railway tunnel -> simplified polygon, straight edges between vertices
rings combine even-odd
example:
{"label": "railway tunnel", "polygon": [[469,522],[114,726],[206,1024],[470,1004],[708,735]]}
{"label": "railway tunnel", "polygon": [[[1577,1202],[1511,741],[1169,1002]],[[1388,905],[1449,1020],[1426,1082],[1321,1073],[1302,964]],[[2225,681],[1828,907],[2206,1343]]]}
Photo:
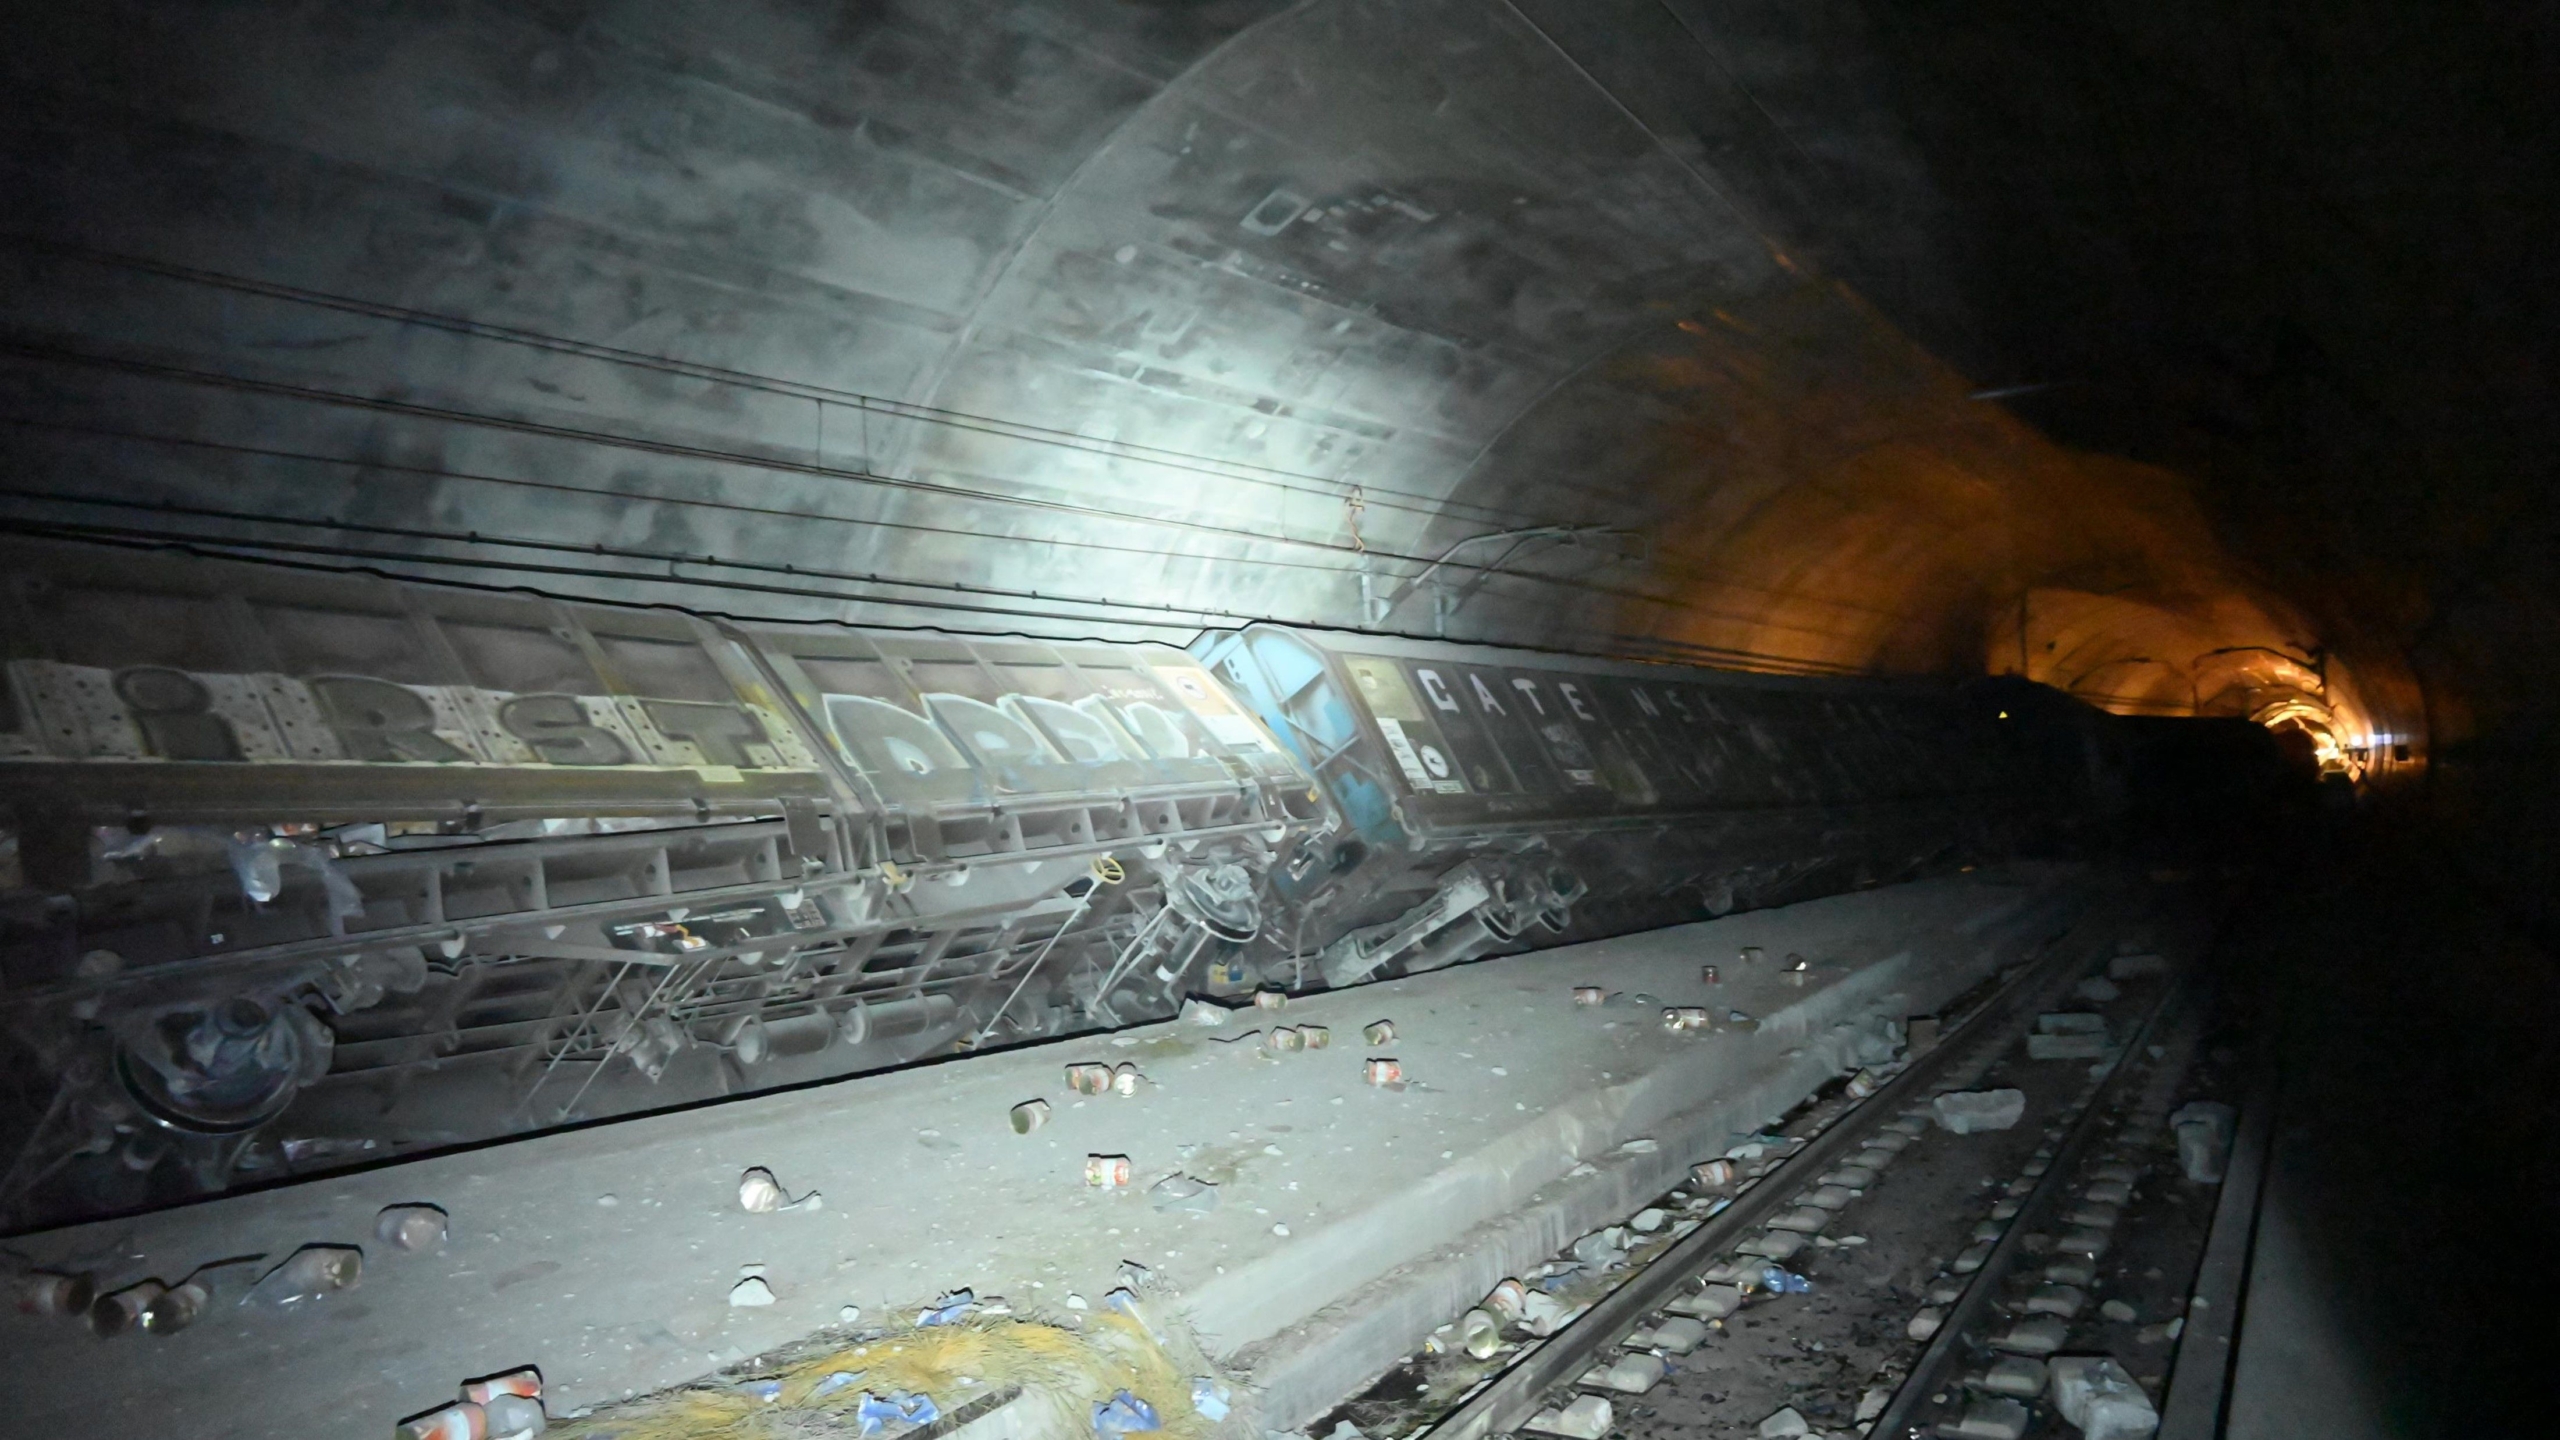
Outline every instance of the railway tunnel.
{"label": "railway tunnel", "polygon": [[0,1217],[10,1274],[8,1434],[1112,1435],[2359,1435],[2528,1433],[2551,1274],[2552,554],[2549,24],[2499,6],[1780,6],[1740,0],[990,0],[317,7],[130,2],[12,20],[0,243]]}

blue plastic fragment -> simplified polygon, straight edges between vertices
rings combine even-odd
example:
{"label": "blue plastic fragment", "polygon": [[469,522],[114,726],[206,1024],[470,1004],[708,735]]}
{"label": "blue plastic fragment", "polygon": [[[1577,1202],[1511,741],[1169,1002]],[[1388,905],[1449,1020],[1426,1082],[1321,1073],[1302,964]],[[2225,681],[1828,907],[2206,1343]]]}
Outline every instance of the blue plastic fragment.
{"label": "blue plastic fragment", "polygon": [[1773,1294],[1801,1294],[1810,1293],[1813,1287],[1809,1278],[1788,1271],[1776,1265],[1765,1266],[1760,1276],[1762,1288]]}
{"label": "blue plastic fragment", "polygon": [[947,1293],[938,1298],[931,1307],[918,1313],[916,1324],[920,1327],[926,1327],[951,1324],[966,1316],[977,1304],[973,1291],[964,1288]]}
{"label": "blue plastic fragment", "polygon": [[782,1382],[778,1380],[764,1380],[744,1383],[739,1388],[741,1392],[769,1404],[778,1402],[782,1389]]}
{"label": "blue plastic fragment", "polygon": [[929,1424],[939,1418],[938,1407],[924,1394],[893,1392],[886,1396],[865,1393],[855,1411],[860,1436],[872,1436],[893,1422],[914,1426]]}
{"label": "blue plastic fragment", "polygon": [[1153,1406],[1122,1388],[1107,1402],[1099,1402],[1094,1407],[1092,1425],[1097,1435],[1107,1437],[1154,1431],[1160,1428],[1160,1420]]}
{"label": "blue plastic fragment", "polygon": [[812,1398],[821,1398],[853,1385],[857,1381],[859,1372],[850,1372],[835,1371],[822,1378],[812,1392]]}
{"label": "blue plastic fragment", "polygon": [[1230,1388],[1210,1377],[1195,1377],[1191,1383],[1191,1401],[1194,1411],[1204,1419],[1214,1423],[1224,1420],[1230,1411]]}

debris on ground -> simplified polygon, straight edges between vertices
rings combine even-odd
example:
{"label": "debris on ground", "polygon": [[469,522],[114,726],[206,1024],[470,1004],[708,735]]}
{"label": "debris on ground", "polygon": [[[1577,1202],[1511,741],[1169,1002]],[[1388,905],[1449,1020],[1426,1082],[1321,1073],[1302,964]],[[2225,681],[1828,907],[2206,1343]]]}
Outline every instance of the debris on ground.
{"label": "debris on ground", "polygon": [[284,1307],[318,1299],[357,1286],[362,1274],[362,1251],[352,1246],[316,1244],[303,1247],[261,1278],[244,1297],[244,1301]]}
{"label": "debris on ground", "polygon": [[2072,993],[2076,998],[2103,1004],[2119,999],[2122,993],[2120,987],[2104,976],[2091,976],[2080,981],[2075,985]]}
{"label": "debris on ground", "polygon": [[972,1289],[962,1288],[943,1293],[930,1305],[919,1311],[914,1322],[919,1329],[955,1323],[979,1308],[979,1302]]}
{"label": "debris on ground", "polygon": [[1809,1278],[1775,1265],[1764,1266],[1759,1273],[1759,1288],[1771,1294],[1810,1294],[1814,1286]]}
{"label": "debris on ground", "polygon": [[2175,1134],[2181,1166],[2188,1180],[2202,1183],[2219,1183],[2223,1177],[2236,1119],[2234,1108],[2217,1102],[2202,1101],[2187,1103],[2169,1117]]}
{"label": "debris on ground", "polygon": [[94,1281],[88,1275],[70,1275],[47,1271],[31,1271],[14,1278],[15,1305],[22,1313],[52,1317],[81,1317],[86,1315],[96,1298]]}
{"label": "debris on ground", "polygon": [[1219,1187],[1186,1174],[1178,1172],[1164,1178],[1149,1188],[1149,1200],[1154,1209],[1160,1212],[1179,1212],[1205,1214],[1215,1211],[1219,1200]]}
{"label": "debris on ground", "polygon": [[1399,1062],[1395,1058],[1381,1058],[1368,1059],[1364,1064],[1364,1078],[1369,1085],[1381,1087],[1402,1084],[1404,1080],[1404,1073]]}
{"label": "debris on ground", "polygon": [[1757,1434],[1764,1440],[1786,1440],[1790,1437],[1801,1437],[1810,1434],[1810,1425],[1793,1406],[1782,1408],[1763,1419],[1757,1427]]}
{"label": "debris on ground", "polygon": [[1180,1021],[1206,1027],[1222,1026],[1232,1018],[1235,1012],[1234,1008],[1207,999],[1195,997],[1184,1001],[1179,1014]]}
{"label": "debris on ground", "polygon": [[2141,1440],[2156,1431],[2160,1419],[2149,1397],[2114,1358],[2101,1356],[2059,1357],[2050,1363],[2050,1387],[2057,1409],[2083,1432],[2084,1440]]}
{"label": "debris on ground", "polygon": [[2011,1129],[2024,1115],[2025,1095],[2014,1087],[1983,1091],[1951,1092],[1936,1096],[1931,1103],[1932,1115],[1940,1127],[1956,1135]]}
{"label": "debris on ground", "polygon": [[163,1295],[167,1287],[157,1280],[146,1280],[95,1299],[88,1313],[91,1331],[100,1338],[109,1338],[140,1326],[149,1307]]}
{"label": "debris on ground", "polygon": [[1051,1108],[1044,1099],[1035,1099],[1012,1106],[1009,1112],[1009,1125],[1016,1135],[1027,1135],[1040,1128],[1050,1119]]}
{"label": "debris on ground", "polygon": [[1363,1031],[1364,1039],[1368,1045],[1377,1046],[1391,1043],[1396,1037],[1396,1029],[1391,1020],[1379,1020],[1364,1027]]}
{"label": "debris on ground", "polygon": [[210,1288],[202,1280],[192,1277],[170,1287],[149,1302],[138,1319],[141,1327],[149,1333],[165,1336],[186,1328],[199,1318],[210,1303]]}
{"label": "debris on ground", "polygon": [[419,1252],[441,1245],[447,1237],[448,1219],[446,1212],[437,1206],[425,1204],[401,1204],[384,1208],[378,1213],[375,1226],[375,1237],[388,1246],[405,1252]]}
{"label": "debris on ground", "polygon": [[1560,1409],[1551,1407],[1538,1412],[1527,1421],[1524,1428],[1563,1437],[1567,1440],[1599,1440],[1608,1433],[1614,1418],[1614,1409],[1608,1399],[1595,1395],[1583,1395]]}
{"label": "debris on ground", "polygon": [[1315,1025],[1304,1025],[1298,1028],[1303,1048],[1310,1051],[1330,1048],[1330,1032],[1328,1027]]}
{"label": "debris on ground", "polygon": [[1632,1354],[1585,1373],[1578,1382],[1585,1386],[1631,1394],[1645,1394],[1666,1375],[1668,1367],[1662,1358],[1649,1354]]}
{"label": "debris on ground", "polygon": [[1090,1154],[1087,1158],[1085,1174],[1087,1186],[1108,1189],[1123,1188],[1129,1184],[1131,1176],[1131,1162],[1126,1155]]}
{"label": "debris on ground", "polygon": [[738,1184],[738,1202],[741,1209],[750,1213],[771,1213],[779,1209],[786,1201],[785,1193],[771,1172],[763,1167],[752,1167],[743,1173]]}
{"label": "debris on ground", "polygon": [[1277,1010],[1284,1008],[1288,1002],[1288,996],[1285,991],[1271,988],[1264,988],[1256,991],[1253,997],[1253,1003],[1258,1009]]}
{"label": "debris on ground", "polygon": [[940,1418],[939,1408],[929,1396],[919,1393],[891,1391],[885,1394],[876,1394],[866,1391],[857,1399],[854,1416],[859,1435],[866,1436],[878,1434],[892,1424],[914,1427],[931,1424]]}
{"label": "debris on ground", "polygon": [[1231,1408],[1232,1394],[1230,1387],[1212,1377],[1193,1377],[1191,1384],[1192,1409],[1202,1418],[1214,1424],[1225,1419]]}
{"label": "debris on ground", "polygon": [[1091,1425],[1098,1436],[1111,1437],[1133,1433],[1152,1432],[1161,1429],[1161,1421],[1154,1407],[1124,1388],[1116,1392],[1111,1399],[1094,1404]]}
{"label": "debris on ground", "polygon": [[776,1297],[769,1284],[759,1273],[745,1277],[734,1283],[728,1295],[728,1304],[735,1308],[748,1308],[769,1306],[776,1303]]}

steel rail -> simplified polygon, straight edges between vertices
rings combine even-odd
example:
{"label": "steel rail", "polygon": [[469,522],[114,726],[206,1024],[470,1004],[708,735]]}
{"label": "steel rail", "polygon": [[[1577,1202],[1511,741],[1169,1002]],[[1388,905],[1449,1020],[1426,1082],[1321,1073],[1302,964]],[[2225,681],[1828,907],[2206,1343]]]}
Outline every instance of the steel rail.
{"label": "steel rail", "polygon": [[1939,1389],[1945,1371],[1958,1357],[1968,1335],[1991,1304],[1998,1285],[2025,1246],[2025,1238],[2069,1189],[2078,1164],[2108,1111],[2104,1101],[2133,1073],[2132,1062],[2183,993],[2173,973],[2142,1023],[2120,1049],[2104,1075],[2090,1089],[2044,1171],[1968,1283],[1866,1434],[1882,1439],[1900,1435],[1911,1427],[1911,1415]]}
{"label": "steel rail", "polygon": [[2161,1413],[2158,1440],[2212,1440],[2222,1434],[2263,1197],[2280,1087],[2272,1068],[2260,1068],[2247,1091],[2204,1252],[2191,1287],[2192,1300],[2178,1344]]}
{"label": "steel rail", "polygon": [[1793,1177],[1829,1169],[1988,1041],[2008,1042],[2007,1029],[2051,1000],[2059,985],[2090,960],[2089,942],[2069,943],[2072,933],[2086,929],[2101,907],[2092,906],[2055,946],[2054,953],[2029,968],[1871,1096],[1831,1122],[1798,1151],[1742,1191],[1734,1201],[1555,1334],[1524,1349],[1509,1367],[1486,1380],[1459,1405],[1426,1431],[1422,1440],[1479,1440],[1517,1428],[1549,1390],[1576,1377],[1619,1334],[1665,1302],[1689,1280],[1763,1220],[1792,1203]]}

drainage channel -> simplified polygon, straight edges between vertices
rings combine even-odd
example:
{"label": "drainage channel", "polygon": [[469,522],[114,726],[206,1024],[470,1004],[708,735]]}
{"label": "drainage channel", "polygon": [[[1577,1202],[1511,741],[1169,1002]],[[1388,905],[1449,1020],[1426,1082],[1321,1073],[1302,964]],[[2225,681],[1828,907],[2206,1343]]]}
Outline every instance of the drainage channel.
{"label": "drainage channel", "polygon": [[[1374,1385],[1309,1426],[1309,1433],[1475,1440],[1514,1432],[1586,1440],[1653,1437],[1942,1434],[1991,1440],[2051,1428],[2051,1407],[2027,1407],[2050,1387],[2076,1318],[2111,1331],[2094,1339],[2147,1353],[2131,1383],[2152,1403],[2175,1337],[2212,1204],[2159,1177],[2177,1172],[2161,1147],[2168,1104],[2224,1084],[2228,1062],[2197,1063],[2204,1018],[2154,952],[2126,954],[2127,912],[2101,905],[2032,966],[1982,998],[1940,1043],[1820,1095],[1776,1128],[1694,1166],[1692,1183],[1497,1290]],[[2014,1089],[2017,1115],[2001,1128],[1976,1129],[1957,1113],[1987,1103],[1963,1097]],[[2107,1286],[2131,1295],[2082,1314],[2102,1256],[2139,1262]]]}

